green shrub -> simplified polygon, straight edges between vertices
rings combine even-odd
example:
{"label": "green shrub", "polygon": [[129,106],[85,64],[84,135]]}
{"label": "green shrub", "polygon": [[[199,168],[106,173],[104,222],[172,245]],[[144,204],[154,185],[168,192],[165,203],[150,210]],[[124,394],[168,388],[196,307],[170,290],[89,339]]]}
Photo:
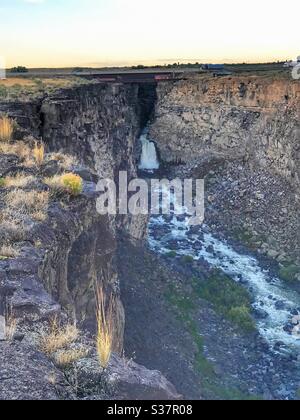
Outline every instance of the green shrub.
{"label": "green shrub", "polygon": [[232,279],[216,269],[205,282],[200,282],[197,278],[193,282],[193,288],[199,297],[212,303],[216,311],[224,316],[244,331],[248,331],[255,328],[253,320],[251,316],[251,299],[249,294],[245,288],[237,283]]}
{"label": "green shrub", "polygon": [[245,306],[240,306],[242,307],[235,307],[231,308],[228,312],[228,319],[229,319],[235,324],[239,326],[245,331],[252,331],[254,328],[254,322],[250,314],[250,312],[249,308]]}
{"label": "green shrub", "polygon": [[63,175],[62,174],[61,181],[62,184],[70,194],[75,196],[80,195],[83,189],[83,181],[81,177],[75,174],[71,173]]}
{"label": "green shrub", "polygon": [[195,346],[197,350],[195,356],[195,368],[202,376],[214,376],[214,372],[213,367],[210,362],[206,358],[204,352],[204,343],[202,335],[200,334],[199,327],[193,317],[193,313],[197,307],[197,304],[194,300],[194,296],[190,296],[186,294],[183,290],[177,289],[173,286],[170,286],[165,294],[165,297],[169,304],[171,304],[176,310],[178,320],[182,322],[192,338],[194,342]]}
{"label": "green shrub", "polygon": [[0,178],[0,188],[4,188],[5,186],[5,179],[4,178]]}
{"label": "green shrub", "polygon": [[177,254],[175,251],[171,251],[167,253],[166,252],[166,256],[169,258],[174,258],[178,255]]}
{"label": "green shrub", "polygon": [[287,265],[281,268],[279,272],[279,275],[281,279],[287,282],[293,282],[297,281],[297,275],[300,274],[300,267],[294,264],[289,264],[291,265]]}
{"label": "green shrub", "polygon": [[186,264],[192,264],[194,262],[194,258],[192,256],[188,255],[182,257],[182,261]]}
{"label": "green shrub", "polygon": [[[203,335],[201,333],[201,324],[195,318],[196,311],[199,307],[198,294],[185,291],[185,289],[177,288],[172,284],[165,292],[165,297],[168,303],[175,309],[178,320],[182,322],[193,341],[196,349],[194,363],[195,374],[198,374],[201,379],[202,392],[204,397],[208,399],[217,397],[223,400],[256,400],[262,398],[245,394],[237,389],[229,389],[220,383],[220,379],[216,375],[214,367],[211,361],[207,360],[205,353],[205,344]],[[198,279],[194,279],[193,282],[194,287],[198,286]]]}

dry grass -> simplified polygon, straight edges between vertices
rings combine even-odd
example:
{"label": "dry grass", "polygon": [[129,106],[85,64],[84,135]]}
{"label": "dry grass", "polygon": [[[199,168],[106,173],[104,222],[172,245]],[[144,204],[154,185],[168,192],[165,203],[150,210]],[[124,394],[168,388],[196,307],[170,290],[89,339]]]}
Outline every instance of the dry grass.
{"label": "dry grass", "polygon": [[89,352],[88,350],[82,347],[78,347],[80,348],[75,348],[66,350],[62,350],[57,353],[54,358],[55,363],[57,367],[62,368],[66,368],[80,360],[88,356]]}
{"label": "dry grass", "polygon": [[1,212],[0,215],[0,237],[4,242],[11,243],[19,242],[24,240],[26,236],[26,230],[24,224],[15,220],[11,220],[9,219],[10,215],[7,215],[6,212]]}
{"label": "dry grass", "polygon": [[5,337],[7,341],[12,342],[14,338],[17,329],[18,323],[18,321],[11,310],[9,310],[6,316],[6,326]]}
{"label": "dry grass", "polygon": [[58,162],[61,167],[62,168],[67,171],[72,169],[72,167],[78,165],[78,163],[77,159],[73,156],[67,154],[61,153],[52,153],[48,155],[49,160],[54,160]]}
{"label": "dry grass", "polygon": [[12,120],[6,116],[2,116],[0,119],[0,142],[9,143],[12,139],[14,128],[14,124],[13,120]]}
{"label": "dry grass", "polygon": [[31,149],[25,142],[21,141],[19,141],[13,145],[13,149],[14,153],[15,154],[21,159],[26,161],[30,157],[31,153]]}
{"label": "dry grass", "polygon": [[0,81],[0,86],[11,87],[16,85],[23,86],[34,86],[34,81],[26,78],[8,77],[7,79],[1,80]]}
{"label": "dry grass", "polygon": [[20,174],[13,177],[8,177],[4,178],[4,186],[8,188],[14,187],[17,188],[24,188],[34,181],[35,181],[35,177],[31,176],[28,176]]}
{"label": "dry grass", "polygon": [[106,369],[109,363],[111,356],[112,352],[113,340],[113,317],[115,305],[115,302],[111,294],[108,301],[102,287],[96,287],[96,306],[97,328],[96,345],[98,357],[100,364],[103,369]]}
{"label": "dry grass", "polygon": [[[15,155],[21,159],[23,161],[30,161],[31,156],[32,152],[30,148],[27,144],[22,141],[19,141],[13,144],[0,142],[0,153],[6,155],[10,154]],[[33,162],[32,164],[28,165],[25,164],[25,166],[32,166]]]}
{"label": "dry grass", "polygon": [[41,335],[40,344],[39,346],[42,352],[48,355],[50,355],[69,346],[76,341],[79,335],[79,332],[76,326],[71,324],[68,324],[62,327],[56,318],[51,322],[49,330],[45,332]]}
{"label": "dry grass", "polygon": [[39,222],[43,222],[47,220],[47,213],[46,215],[45,211],[37,211],[33,213],[32,213],[31,217],[36,221]]}
{"label": "dry grass", "polygon": [[55,197],[65,192],[65,190],[61,181],[61,176],[57,175],[55,176],[50,178],[46,178],[45,177],[44,182],[51,190],[51,195]]}
{"label": "dry grass", "polygon": [[27,215],[31,217],[36,220],[41,221],[45,220],[48,207],[49,203],[49,192],[41,192],[33,191],[27,192],[20,190],[16,189],[6,194],[5,200],[7,207],[12,210],[17,211],[22,214]]}
{"label": "dry grass", "polygon": [[19,256],[19,251],[16,249],[11,245],[2,245],[0,249],[0,258],[4,259],[15,258]]}
{"label": "dry grass", "polygon": [[8,143],[0,142],[0,153],[5,155],[12,154],[16,154],[13,151],[13,147],[12,145]]}
{"label": "dry grass", "polygon": [[54,373],[50,373],[46,378],[49,383],[53,386],[56,386],[57,385],[57,381],[58,379],[56,373],[52,372]]}
{"label": "dry grass", "polygon": [[43,164],[45,157],[45,148],[43,143],[39,143],[35,142],[33,153],[34,159],[37,166],[41,166]]}
{"label": "dry grass", "polygon": [[90,84],[96,81],[88,81],[77,76],[72,78],[69,74],[62,78],[55,75],[51,78],[47,78],[42,75],[38,78],[34,77],[21,77],[8,77],[7,80],[0,80],[0,96],[10,101],[15,100],[29,102],[32,97],[40,97],[42,93],[53,93],[57,91],[57,89]]}

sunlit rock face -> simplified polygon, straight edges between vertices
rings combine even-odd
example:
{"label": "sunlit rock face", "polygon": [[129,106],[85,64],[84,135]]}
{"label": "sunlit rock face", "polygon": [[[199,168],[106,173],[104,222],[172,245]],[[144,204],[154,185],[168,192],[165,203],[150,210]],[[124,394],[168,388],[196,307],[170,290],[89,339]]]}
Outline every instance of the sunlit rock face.
{"label": "sunlit rock face", "polygon": [[299,184],[300,176],[298,147],[300,134],[300,86],[298,82],[284,77],[235,76],[218,78],[198,77],[173,84],[160,84],[158,88],[158,98],[155,117],[150,129],[150,135],[157,143],[162,160],[166,162],[179,162],[190,163],[196,161],[198,157],[206,153],[218,157],[243,160],[254,166],[262,166],[282,175],[295,184]]}

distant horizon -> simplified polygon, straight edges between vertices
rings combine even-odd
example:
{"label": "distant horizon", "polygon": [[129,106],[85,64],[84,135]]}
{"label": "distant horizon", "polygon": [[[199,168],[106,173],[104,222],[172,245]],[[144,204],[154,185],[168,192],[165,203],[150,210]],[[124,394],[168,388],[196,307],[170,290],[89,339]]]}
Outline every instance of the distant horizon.
{"label": "distant horizon", "polygon": [[288,58],[286,59],[280,59],[273,61],[265,61],[243,62],[238,62],[230,61],[226,62],[222,61],[185,61],[170,61],[163,64],[158,62],[151,64],[147,64],[143,61],[130,64],[119,64],[121,65],[113,64],[105,64],[77,65],[64,66],[40,67],[31,67],[25,66],[21,63],[18,64],[11,67],[6,67],[6,70],[10,70],[17,67],[22,66],[26,67],[29,70],[48,70],[46,69],[58,70],[80,68],[85,69],[94,69],[117,68],[128,68],[140,66],[143,66],[147,68],[156,67],[166,67],[172,65],[178,64],[181,66],[192,64],[191,65],[215,64],[234,65],[253,65],[280,64],[292,59]]}

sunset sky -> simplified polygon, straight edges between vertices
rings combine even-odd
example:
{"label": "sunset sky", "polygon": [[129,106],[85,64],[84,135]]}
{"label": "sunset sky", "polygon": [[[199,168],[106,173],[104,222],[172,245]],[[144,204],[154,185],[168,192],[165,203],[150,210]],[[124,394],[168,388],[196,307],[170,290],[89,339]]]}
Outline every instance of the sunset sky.
{"label": "sunset sky", "polygon": [[24,65],[28,67],[56,67],[121,65],[136,64],[161,64],[179,61],[220,62],[259,62],[294,59],[300,54],[300,29],[299,25],[300,7],[300,0],[253,0],[249,1],[239,0],[204,0],[70,0],[0,0],[0,55],[5,57],[7,66]]}

